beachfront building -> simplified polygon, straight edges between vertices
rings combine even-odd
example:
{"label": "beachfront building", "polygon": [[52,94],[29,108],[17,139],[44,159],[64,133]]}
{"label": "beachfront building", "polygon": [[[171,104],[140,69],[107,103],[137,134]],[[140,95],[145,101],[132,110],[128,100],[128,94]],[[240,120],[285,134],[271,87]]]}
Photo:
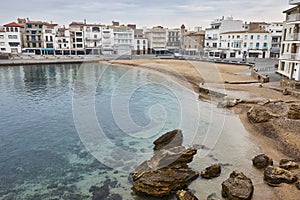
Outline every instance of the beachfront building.
{"label": "beachfront building", "polygon": [[102,32],[102,50],[101,50],[103,55],[113,55],[114,51],[114,33],[112,28],[108,27],[103,27]]}
{"label": "beachfront building", "polygon": [[176,28],[174,29],[167,29],[167,41],[166,48],[167,48],[169,52],[176,53],[178,53],[180,49],[181,30],[180,28]]}
{"label": "beachfront building", "polygon": [[84,31],[85,47],[85,51],[87,55],[99,55],[101,54],[102,38],[102,25],[98,24],[85,24],[84,27]]}
{"label": "beachfront building", "polygon": [[221,42],[223,42],[223,40],[220,36],[220,34],[225,33],[231,31],[240,31],[245,30],[244,26],[243,21],[239,20],[235,20],[231,17],[222,17],[222,18],[214,20],[215,21],[211,22],[210,27],[205,30],[205,47],[204,49],[206,58],[207,57],[216,58],[220,58],[221,52],[222,52],[221,47]]}
{"label": "beachfront building", "polygon": [[69,24],[70,40],[71,54],[80,55],[85,55],[85,51],[84,28],[85,23],[77,22],[73,22]]}
{"label": "beachfront building", "polygon": [[148,52],[154,54],[158,55],[161,54],[166,54],[168,53],[167,44],[167,29],[162,27],[163,26],[157,26],[150,29],[146,29],[144,32],[145,36],[148,40]]}
{"label": "beachfront building", "polygon": [[182,49],[183,51],[181,52],[185,55],[194,55],[203,56],[204,52],[205,35],[205,31],[201,30],[200,31],[194,32],[188,32],[183,35]]}
{"label": "beachfront building", "polygon": [[22,42],[22,36],[21,31],[24,27],[23,25],[13,22],[12,23],[6,24],[1,28],[0,29],[0,51],[1,53],[18,54],[22,52],[22,46],[21,48]]}
{"label": "beachfront building", "polygon": [[71,53],[70,50],[70,36],[69,29],[63,28],[58,28],[58,29],[56,33],[55,39],[54,46],[56,54],[57,55],[69,55]]}
{"label": "beachfront building", "polygon": [[279,65],[278,69],[278,73],[282,75],[291,79],[295,79],[296,81],[300,81],[300,1],[290,0],[290,5],[297,5],[292,8],[285,11],[284,12],[286,15],[285,21],[283,25],[283,32],[281,48]]}
{"label": "beachfront building", "polygon": [[43,28],[43,43],[44,48],[41,48],[41,54],[44,55],[55,55],[55,41],[56,41],[55,37],[58,30],[58,24],[46,23],[44,23]]}
{"label": "beachfront building", "polygon": [[282,38],[283,24],[282,22],[271,22],[267,28],[267,29],[271,34],[272,39],[271,40],[270,57],[273,58],[279,58],[280,55],[281,43]]}
{"label": "beachfront building", "polygon": [[134,43],[133,52],[131,52],[135,55],[143,55],[148,54],[148,39],[144,37],[144,34],[143,29],[134,29]]}
{"label": "beachfront building", "polygon": [[249,57],[260,58],[269,58],[270,54],[271,34],[267,31],[262,28],[257,28],[259,29],[240,31],[233,31],[220,34],[221,39],[220,56],[222,58],[243,58],[245,59]]}
{"label": "beachfront building", "polygon": [[133,49],[134,45],[134,30],[126,26],[113,26],[111,27],[113,30],[114,46],[113,51],[114,49],[114,54],[117,55],[124,56],[122,55],[129,56],[127,55],[131,56],[132,54]]}
{"label": "beachfront building", "polygon": [[32,54],[36,54],[40,55],[42,53],[41,49],[45,48],[44,37],[44,25],[45,23],[41,21],[31,21],[28,19],[24,21],[23,19],[19,19],[19,21],[25,22],[24,25],[24,30],[22,35],[23,41],[23,47],[22,51],[23,53]]}

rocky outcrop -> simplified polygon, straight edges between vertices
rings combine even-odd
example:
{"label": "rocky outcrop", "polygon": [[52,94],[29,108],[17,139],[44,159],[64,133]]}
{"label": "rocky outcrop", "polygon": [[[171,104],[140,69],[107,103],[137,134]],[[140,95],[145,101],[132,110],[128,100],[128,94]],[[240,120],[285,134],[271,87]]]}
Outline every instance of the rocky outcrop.
{"label": "rocky outcrop", "polygon": [[279,167],[276,167],[270,166],[266,168],[264,172],[264,180],[267,181],[268,184],[272,186],[277,185],[283,183],[293,183],[297,181],[297,176],[296,176],[291,172],[286,170]]}
{"label": "rocky outcrop", "polygon": [[299,191],[300,189],[300,181],[299,181],[295,184],[297,188]]}
{"label": "rocky outcrop", "polygon": [[[193,156],[197,153],[197,149],[193,148],[186,148],[182,146],[182,131],[177,130],[167,133],[154,142],[155,146],[154,156],[149,160],[146,161],[139,165],[131,175],[133,182],[133,189],[136,193],[140,193],[145,194],[152,196],[159,197],[167,196],[176,191],[185,188],[188,184],[199,176],[199,172],[195,171],[188,167],[188,163],[192,162]],[[169,141],[176,141],[171,146]]]}
{"label": "rocky outcrop", "polygon": [[254,189],[251,179],[246,176],[241,172],[237,171],[233,171],[230,175],[230,178],[223,182],[222,185],[222,196],[230,200],[250,200],[252,197]]}
{"label": "rocky outcrop", "polygon": [[282,160],[281,159],[279,164],[281,165],[279,167],[286,170],[292,170],[297,169],[299,168],[299,164],[291,160],[283,159]]}
{"label": "rocky outcrop", "polygon": [[176,195],[178,200],[198,200],[198,199],[194,194],[189,191],[184,190],[180,190],[178,191],[177,191]]}
{"label": "rocky outcrop", "polygon": [[294,104],[290,106],[288,113],[288,117],[289,119],[300,120],[300,105],[299,105]]}
{"label": "rocky outcrop", "polygon": [[216,165],[213,165],[201,171],[201,175],[203,178],[210,179],[215,178],[220,176],[221,172],[221,166],[218,164],[214,164]]}
{"label": "rocky outcrop", "polygon": [[255,167],[259,169],[263,169],[267,167],[268,166],[273,166],[273,160],[264,154],[261,154],[257,156],[252,159],[252,162]]}
{"label": "rocky outcrop", "polygon": [[174,130],[169,132],[168,132],[163,135],[153,142],[154,146],[154,150],[160,150],[164,148],[165,149],[171,148],[174,147],[181,146],[183,141],[183,135],[181,130]]}
{"label": "rocky outcrop", "polygon": [[269,121],[273,116],[264,108],[261,106],[253,106],[247,113],[248,119],[253,123],[260,123]]}

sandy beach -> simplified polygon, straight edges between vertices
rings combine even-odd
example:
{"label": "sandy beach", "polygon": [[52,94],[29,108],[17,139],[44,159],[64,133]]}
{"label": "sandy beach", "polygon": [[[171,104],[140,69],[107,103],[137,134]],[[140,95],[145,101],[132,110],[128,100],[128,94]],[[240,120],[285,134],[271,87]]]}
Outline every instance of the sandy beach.
{"label": "sandy beach", "polygon": [[[272,89],[274,87],[279,87],[279,83],[267,83],[262,85],[249,75],[249,67],[240,65],[219,64],[195,61],[175,60],[157,60],[149,59],[147,60],[123,60],[111,61],[112,64],[124,65],[136,67],[141,67],[154,70],[169,75],[175,80],[186,87],[199,93],[199,85],[203,85],[212,90],[227,94],[229,98],[246,99],[250,102],[263,102],[267,100],[271,101],[282,102],[283,107],[291,103],[300,104],[300,100],[291,96],[285,96],[281,93]],[[300,120],[293,124],[284,124],[281,126],[275,123],[252,124],[248,119],[247,113],[252,106],[257,103],[244,103],[238,105],[233,108],[234,112],[239,116],[244,126],[251,136],[251,138],[261,148],[262,152],[273,158],[276,165],[282,158],[297,159],[299,162],[300,148]],[[295,200],[299,198],[300,193],[294,185],[283,184],[279,187],[271,188],[272,194],[270,198],[266,197],[266,199],[276,199]],[[203,95],[203,99],[211,101],[217,101],[221,99],[215,99]],[[283,112],[279,109],[269,108],[275,112]],[[264,193],[263,189],[256,188],[257,191]],[[253,199],[261,199],[261,194]],[[230,84],[228,83],[236,83],[239,82],[241,84]],[[295,173],[300,175],[299,171]]]}

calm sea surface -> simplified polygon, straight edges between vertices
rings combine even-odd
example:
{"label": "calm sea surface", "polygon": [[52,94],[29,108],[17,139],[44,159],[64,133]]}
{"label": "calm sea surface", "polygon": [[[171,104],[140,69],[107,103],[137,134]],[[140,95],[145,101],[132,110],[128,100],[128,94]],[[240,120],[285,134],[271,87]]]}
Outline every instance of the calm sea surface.
{"label": "calm sea surface", "polygon": [[216,162],[224,164],[224,174],[218,180],[210,181],[198,179],[190,187],[198,196],[204,198],[212,192],[219,193],[221,183],[233,169],[240,168],[245,169],[250,175],[255,173],[249,166],[250,159],[260,150],[254,144],[249,141],[248,134],[244,129],[239,120],[234,114],[217,109],[215,105],[199,101],[193,92],[177,84],[169,78],[161,74],[144,69],[135,69],[118,66],[109,66],[99,63],[79,65],[47,65],[0,67],[0,199],[92,199],[89,189],[93,186],[109,185],[111,195],[119,195],[124,199],[145,199],[132,195],[131,186],[128,176],[135,166],[152,155],[152,142],[163,133],[180,127],[184,134],[184,145],[198,147],[199,151],[191,166],[198,170]]}

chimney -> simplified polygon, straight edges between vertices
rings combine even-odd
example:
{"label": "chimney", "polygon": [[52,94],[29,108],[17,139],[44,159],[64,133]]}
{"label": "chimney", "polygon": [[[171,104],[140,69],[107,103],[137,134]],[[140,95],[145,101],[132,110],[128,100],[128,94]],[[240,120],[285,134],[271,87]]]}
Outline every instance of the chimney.
{"label": "chimney", "polygon": [[84,20],[84,24],[86,24],[87,20],[85,18]]}

